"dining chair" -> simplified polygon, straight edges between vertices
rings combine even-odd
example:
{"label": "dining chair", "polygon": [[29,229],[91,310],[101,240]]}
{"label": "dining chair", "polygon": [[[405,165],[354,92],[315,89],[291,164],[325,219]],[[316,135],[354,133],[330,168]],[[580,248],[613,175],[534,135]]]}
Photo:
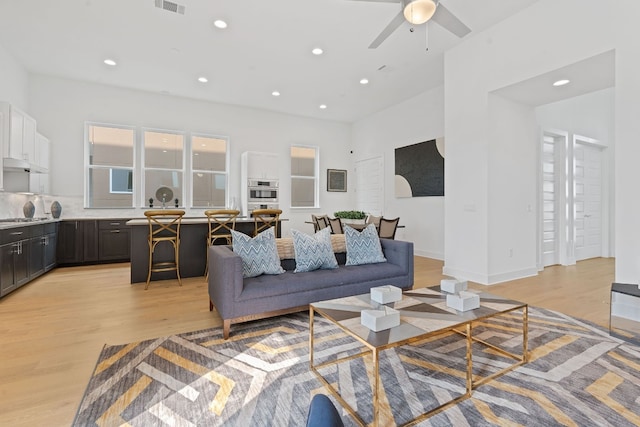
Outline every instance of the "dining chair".
{"label": "dining chair", "polygon": [[374,224],[376,228],[379,228],[381,216],[368,215],[366,220],[366,224]]}
{"label": "dining chair", "polygon": [[316,232],[322,229],[330,226],[330,224],[329,219],[327,215],[323,215],[317,216],[312,214],[312,219],[314,226],[314,232]]}
{"label": "dining chair", "polygon": [[380,238],[393,239],[395,238],[395,234],[398,226],[399,221],[399,217],[394,219],[387,219],[381,216],[380,221],[378,228],[378,234]]}
{"label": "dining chair", "polygon": [[[143,213],[147,217],[149,229],[148,240],[149,251],[148,264],[148,272],[145,290],[149,287],[151,276],[153,272],[176,271],[177,279],[180,286],[182,286],[179,269],[180,224],[186,211],[180,210],[163,209],[161,210],[148,210]],[[168,241],[173,247],[174,253],[173,260],[154,261],[154,253],[158,244]]]}
{"label": "dining chair", "polygon": [[328,218],[329,223],[331,228],[331,233],[334,234],[344,234],[344,232],[340,218]]}
{"label": "dining chair", "polygon": [[252,215],[254,219],[254,236],[256,236],[261,232],[271,227],[274,227],[274,233],[277,238],[278,235],[279,218],[283,211],[279,209],[257,209],[252,211]]}
{"label": "dining chair", "polygon": [[[217,209],[215,210],[206,210],[204,213],[208,220],[207,248],[215,243],[216,240],[221,239],[225,240],[227,245],[232,245],[232,237],[231,230],[235,230],[236,220],[240,212],[239,210],[227,209]],[[208,255],[206,258],[205,274],[208,278]]]}

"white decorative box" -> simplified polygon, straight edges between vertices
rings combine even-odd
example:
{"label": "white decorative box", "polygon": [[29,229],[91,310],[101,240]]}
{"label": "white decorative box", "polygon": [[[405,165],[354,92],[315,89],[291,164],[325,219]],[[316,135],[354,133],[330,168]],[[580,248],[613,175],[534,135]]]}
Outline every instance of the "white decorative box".
{"label": "white decorative box", "polygon": [[478,294],[473,293],[464,291],[461,291],[457,294],[451,294],[446,296],[446,303],[448,307],[455,309],[459,311],[466,311],[475,309],[480,307],[480,299]]}
{"label": "white decorative box", "polygon": [[467,281],[459,281],[455,279],[442,279],[440,287],[442,291],[454,294],[467,289]]}
{"label": "white decorative box", "polygon": [[377,332],[395,327],[400,325],[400,318],[399,311],[388,307],[383,307],[379,310],[361,310],[361,324],[366,327],[375,332]]}
{"label": "white decorative box", "polygon": [[387,286],[374,287],[370,289],[370,296],[372,300],[381,304],[385,304],[394,302],[402,300],[402,290],[397,287],[389,285],[385,285]]}

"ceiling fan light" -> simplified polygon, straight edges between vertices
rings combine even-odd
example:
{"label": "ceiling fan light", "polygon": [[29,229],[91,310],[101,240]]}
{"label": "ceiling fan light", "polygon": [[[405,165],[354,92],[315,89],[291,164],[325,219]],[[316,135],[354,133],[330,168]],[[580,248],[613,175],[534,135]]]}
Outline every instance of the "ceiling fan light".
{"label": "ceiling fan light", "polygon": [[403,11],[405,19],[412,24],[417,25],[425,23],[432,17],[435,12],[437,4],[437,1],[433,0],[403,0]]}

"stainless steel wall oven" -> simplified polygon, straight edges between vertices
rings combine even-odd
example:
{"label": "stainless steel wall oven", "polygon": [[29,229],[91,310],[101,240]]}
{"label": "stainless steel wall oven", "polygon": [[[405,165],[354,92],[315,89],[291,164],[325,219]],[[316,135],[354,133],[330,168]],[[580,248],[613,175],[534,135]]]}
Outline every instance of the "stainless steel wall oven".
{"label": "stainless steel wall oven", "polygon": [[277,204],[279,199],[279,184],[277,180],[263,180],[249,179],[248,182],[248,203]]}

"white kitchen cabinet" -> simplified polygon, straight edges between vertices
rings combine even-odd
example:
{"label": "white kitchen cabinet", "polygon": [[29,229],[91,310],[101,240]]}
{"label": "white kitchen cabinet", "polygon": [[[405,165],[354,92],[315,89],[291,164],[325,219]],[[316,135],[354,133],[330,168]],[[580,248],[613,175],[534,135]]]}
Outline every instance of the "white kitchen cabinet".
{"label": "white kitchen cabinet", "polygon": [[40,133],[36,133],[34,159],[32,163],[48,171],[50,162],[49,157],[50,147],[50,143],[49,139]]}
{"label": "white kitchen cabinet", "polygon": [[36,194],[50,194],[49,174],[45,173],[29,173],[29,192]]}
{"label": "white kitchen cabinet", "polygon": [[[245,175],[249,179],[260,179],[279,180],[279,165],[277,153],[253,152],[244,152],[241,159],[242,165],[242,175]],[[245,181],[242,185],[246,185]]]}
{"label": "white kitchen cabinet", "polygon": [[2,132],[3,136],[3,145],[2,150],[4,158],[10,158],[27,161],[33,163],[35,158],[36,136],[36,120],[17,108],[7,103],[2,103],[0,106],[3,114],[6,118],[3,122]]}
{"label": "white kitchen cabinet", "polygon": [[22,158],[33,164],[35,160],[36,132],[36,120],[21,112],[16,111],[15,114],[22,114],[24,122],[24,128],[22,146]]}

